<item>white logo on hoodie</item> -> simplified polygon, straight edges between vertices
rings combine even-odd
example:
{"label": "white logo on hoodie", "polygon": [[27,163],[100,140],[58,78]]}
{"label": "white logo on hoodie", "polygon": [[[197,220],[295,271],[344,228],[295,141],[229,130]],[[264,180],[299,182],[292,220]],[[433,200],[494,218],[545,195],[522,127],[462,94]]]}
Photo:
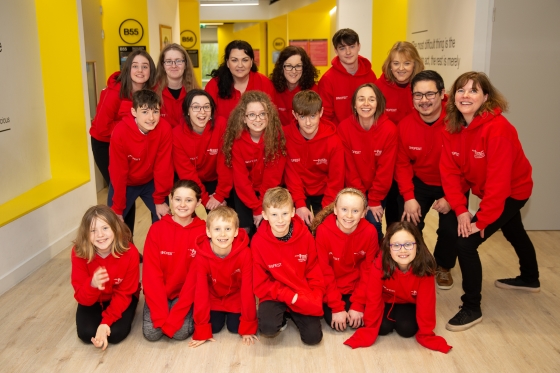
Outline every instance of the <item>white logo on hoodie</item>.
{"label": "white logo on hoodie", "polygon": [[194,249],[188,249],[190,253],[191,258],[192,257],[195,257],[196,255],[196,250]]}
{"label": "white logo on hoodie", "polygon": [[473,149],[472,150],[474,154],[474,158],[480,159],[485,157],[485,155],[484,150],[480,151],[475,151],[477,150]]}
{"label": "white logo on hoodie", "polygon": [[298,262],[306,262],[307,260],[307,254],[296,254],[295,257],[297,258]]}

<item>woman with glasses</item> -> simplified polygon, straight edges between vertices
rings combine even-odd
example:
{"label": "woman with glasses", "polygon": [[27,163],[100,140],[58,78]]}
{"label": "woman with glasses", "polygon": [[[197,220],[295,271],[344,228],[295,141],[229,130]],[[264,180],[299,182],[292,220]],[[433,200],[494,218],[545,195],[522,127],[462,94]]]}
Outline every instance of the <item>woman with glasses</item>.
{"label": "woman with glasses", "polygon": [[157,72],[156,77],[157,91],[162,97],[161,117],[170,123],[173,128],[180,124],[183,116],[182,106],[187,92],[199,87],[194,75],[192,63],[184,48],[176,43],[166,45],[162,51],[158,60]]}
{"label": "woman with glasses", "polygon": [[318,93],[318,88],[316,81],[319,75],[318,69],[314,67],[309,57],[303,48],[295,46],[287,46],[280,54],[270,77],[276,91],[274,99],[274,103],[277,107],[280,119],[283,126],[296,123],[292,111],[292,102],[294,95],[303,90],[312,90]]}
{"label": "woman with glasses", "polygon": [[[482,321],[481,305],[482,269],[478,251],[479,246],[500,229],[505,237],[512,245],[519,259],[520,275],[514,278],[498,279],[494,283],[497,288],[514,289],[530,292],[540,292],[539,273],[535,249],[523,225],[520,211],[531,195],[533,186],[532,168],[524,153],[516,130],[502,114],[508,107],[507,101],[491,83],[484,73],[468,72],[463,74],[456,80],[451,88],[447,105],[446,128],[443,134],[443,146],[440,162],[440,169],[445,195],[458,220],[457,252],[463,279],[462,285],[464,293],[461,299],[463,304],[459,312],[447,323],[446,328],[452,331],[463,331]],[[464,194],[468,188],[481,199],[478,211],[474,216],[468,211],[467,200]],[[463,186],[463,179],[467,185]]]}
{"label": "woman with glasses", "polygon": [[241,97],[244,92],[255,90],[265,92],[270,98],[274,98],[274,88],[271,82],[265,75],[258,73],[258,69],[254,62],[254,53],[250,44],[245,41],[239,40],[234,40],[227,45],[225,50],[224,59],[218,69],[211,72],[212,78],[204,88],[212,97],[216,104],[216,114],[227,119],[240,100]]}
{"label": "woman with glasses", "polygon": [[227,123],[224,117],[215,116],[215,104],[212,98],[206,91],[199,89],[194,89],[188,92],[183,103],[183,124],[173,129],[173,159],[175,171],[178,176],[179,180],[191,180],[197,183],[201,189],[201,197],[202,203],[208,211],[212,210],[221,205],[225,205],[225,200],[229,195],[232,185],[231,170],[224,166],[222,149],[223,137]]}

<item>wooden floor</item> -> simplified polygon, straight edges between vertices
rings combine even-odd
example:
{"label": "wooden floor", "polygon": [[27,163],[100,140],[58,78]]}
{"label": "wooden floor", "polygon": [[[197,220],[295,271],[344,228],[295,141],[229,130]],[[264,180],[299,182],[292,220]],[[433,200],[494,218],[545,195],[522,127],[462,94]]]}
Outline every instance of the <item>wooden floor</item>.
{"label": "wooden floor", "polygon": [[[188,348],[187,343],[163,339],[154,343],[143,339],[141,328],[141,311],[144,301],[142,295],[130,336],[120,344],[111,346],[104,352],[80,341],[76,335],[75,318],[76,303],[70,283],[70,247],[49,262],[21,283],[0,297],[0,372],[216,372],[247,372],[251,373],[296,372],[314,373],[337,372],[560,372],[560,291],[560,257],[556,252],[560,242],[560,232],[528,232],[537,249],[541,278],[541,292],[536,294],[499,289],[493,286],[494,279],[518,275],[516,257],[513,250],[499,232],[483,245],[481,252],[484,271],[483,294],[483,322],[468,331],[456,333],[445,330],[445,322],[457,312],[461,293],[459,267],[451,270],[457,285],[452,289],[445,291],[438,290],[437,323],[436,333],[446,338],[453,349],[446,355],[423,348],[413,339],[404,339],[394,334],[379,338],[373,347],[353,350],[341,344],[352,332],[334,332],[323,323],[324,339],[317,347],[303,346],[294,324],[290,321],[287,330],[275,339],[264,339],[250,347],[242,345],[239,337],[224,330],[215,336],[216,342],[206,344],[196,349]],[[142,250],[149,221],[147,211],[143,205],[138,210],[135,243]],[[428,246],[433,248],[437,215],[429,214],[425,231]],[[105,201],[106,191],[99,195],[100,202]]]}

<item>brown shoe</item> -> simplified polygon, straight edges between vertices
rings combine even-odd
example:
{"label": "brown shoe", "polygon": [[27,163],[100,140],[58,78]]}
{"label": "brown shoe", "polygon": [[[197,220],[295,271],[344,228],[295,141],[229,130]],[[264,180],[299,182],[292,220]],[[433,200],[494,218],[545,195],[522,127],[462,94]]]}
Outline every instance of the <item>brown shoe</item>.
{"label": "brown shoe", "polygon": [[444,268],[440,266],[438,266],[436,270],[435,281],[436,279],[436,284],[439,289],[446,290],[451,289],[453,286],[453,279],[451,274],[449,270]]}

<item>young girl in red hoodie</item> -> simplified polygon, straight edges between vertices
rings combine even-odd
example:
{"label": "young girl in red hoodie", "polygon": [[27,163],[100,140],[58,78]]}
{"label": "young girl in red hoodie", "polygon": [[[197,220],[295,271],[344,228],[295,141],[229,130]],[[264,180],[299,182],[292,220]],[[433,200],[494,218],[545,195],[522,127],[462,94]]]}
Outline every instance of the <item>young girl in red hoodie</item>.
{"label": "young girl in red hoodie", "polygon": [[200,187],[202,191],[202,203],[207,210],[212,210],[220,205],[224,205],[232,187],[232,180],[231,169],[225,166],[222,152],[223,138],[227,123],[225,118],[215,115],[215,104],[211,96],[205,90],[193,89],[187,94],[183,103],[183,110],[184,116],[181,124],[173,129],[173,159],[175,171],[180,179],[195,181]]}
{"label": "young girl in red hoodie", "polygon": [[423,346],[430,349],[446,353],[451,349],[444,338],[435,335],[434,330],[436,323],[436,296],[434,276],[436,265],[435,261],[423,240],[421,233],[413,223],[402,221],[390,226],[383,242],[380,254],[376,256],[372,266],[367,289],[367,298],[364,319],[365,327],[357,330],[344,344],[354,348],[371,346],[376,340],[378,335],[387,335],[394,330],[402,337],[409,338],[415,335],[418,342]]}
{"label": "young girl in red hoodie", "polygon": [[240,222],[240,227],[249,232],[253,226],[258,227],[263,218],[262,213],[262,199],[266,191],[281,184],[283,174],[286,161],[286,143],[280,120],[275,107],[267,94],[259,91],[250,91],[243,94],[239,103],[230,116],[224,138],[223,152],[225,157],[225,164],[233,170],[233,198],[234,208],[238,214]]}
{"label": "young girl in red hoodie", "polygon": [[357,328],[363,325],[363,314],[366,302],[366,293],[371,264],[375,255],[379,249],[376,229],[364,219],[367,208],[367,201],[363,193],[353,188],[345,188],[338,193],[334,201],[319,213],[313,221],[312,230],[315,234],[317,252],[323,275],[325,279],[326,293],[323,302],[324,320],[335,330],[344,331],[348,323],[352,328]]}
{"label": "young girl in red hoodie", "polygon": [[187,339],[193,332],[192,306],[196,280],[195,271],[192,265],[196,256],[195,239],[205,232],[204,222],[196,216],[195,209],[201,202],[201,190],[195,182],[190,180],[178,180],[171,191],[171,206],[173,215],[165,215],[162,219],[151,226],[146,239],[144,250],[143,279],[145,300],[143,319],[143,333],[145,338],[151,341],[159,340],[164,334],[170,338],[181,340]]}
{"label": "young girl in red hoodie", "polygon": [[71,280],[74,291],[74,297],[78,302],[76,317],[77,332],[80,339],[86,343],[92,342],[96,348],[101,346],[104,351],[109,343],[119,343],[129,334],[137,305],[140,290],[139,275],[139,252],[130,241],[131,235],[127,227],[110,208],[104,205],[98,205],[88,209],[82,219],[71,255],[72,267]]}
{"label": "young girl in red hoodie", "polygon": [[251,252],[248,246],[249,238],[244,230],[239,230],[239,220],[234,210],[228,207],[222,206],[210,212],[206,220],[206,235],[199,236],[196,241],[197,257],[195,261],[197,276],[197,280],[194,311],[195,329],[192,342],[188,346],[196,347],[208,340],[214,341],[213,334],[220,332],[225,324],[231,333],[240,333],[243,343],[249,345],[258,340],[256,336],[257,328],[256,305],[253,290],[253,277]]}

